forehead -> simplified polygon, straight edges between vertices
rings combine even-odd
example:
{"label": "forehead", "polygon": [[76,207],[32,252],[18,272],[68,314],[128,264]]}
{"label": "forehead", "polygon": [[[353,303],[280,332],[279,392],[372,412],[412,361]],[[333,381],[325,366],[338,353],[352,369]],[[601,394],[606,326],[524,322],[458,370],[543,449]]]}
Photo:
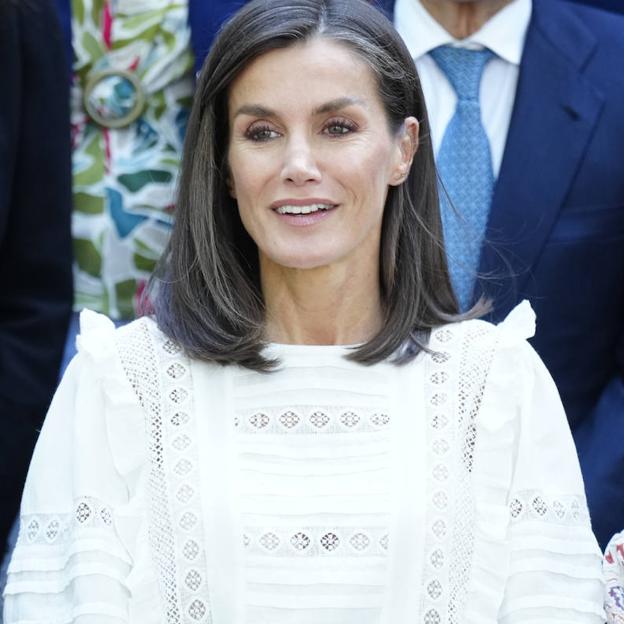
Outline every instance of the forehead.
{"label": "forehead", "polygon": [[322,37],[315,38],[283,48],[272,50],[255,59],[245,67],[233,82],[229,91],[229,110],[235,110],[241,105],[251,102],[269,106],[273,109],[282,108],[293,105],[301,109],[318,105],[320,100],[324,101],[346,97],[354,98],[370,104],[379,103],[378,87],[373,72],[361,57],[344,44]]}

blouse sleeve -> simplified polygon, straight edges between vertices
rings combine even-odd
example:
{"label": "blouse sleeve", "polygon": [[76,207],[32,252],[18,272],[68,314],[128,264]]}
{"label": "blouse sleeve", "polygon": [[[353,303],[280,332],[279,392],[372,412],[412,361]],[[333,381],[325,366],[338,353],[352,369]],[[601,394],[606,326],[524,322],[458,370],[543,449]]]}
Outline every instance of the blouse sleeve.
{"label": "blouse sleeve", "polygon": [[508,352],[503,351],[499,362],[494,360],[492,374],[506,377],[508,391],[504,400],[508,401],[518,392],[518,413],[511,478],[511,488],[508,500],[508,538],[510,545],[509,566],[504,595],[498,618],[499,624],[551,624],[555,622],[601,624],[605,621],[603,609],[603,585],[601,573],[601,554],[591,528],[577,455],[567,420],[555,384],[538,356],[523,339],[513,350],[515,355],[511,366]]}
{"label": "blouse sleeve", "polygon": [[[101,366],[83,346],[67,370],[50,407],[31,463],[21,506],[19,537],[10,564],[5,595],[4,624],[81,623],[85,622],[102,624],[127,622],[129,591],[126,581],[133,562],[119,535],[116,525],[117,511],[128,502],[128,490],[113,461],[106,418],[107,400],[101,381]],[[112,322],[92,314],[95,338],[111,345],[114,341]]]}

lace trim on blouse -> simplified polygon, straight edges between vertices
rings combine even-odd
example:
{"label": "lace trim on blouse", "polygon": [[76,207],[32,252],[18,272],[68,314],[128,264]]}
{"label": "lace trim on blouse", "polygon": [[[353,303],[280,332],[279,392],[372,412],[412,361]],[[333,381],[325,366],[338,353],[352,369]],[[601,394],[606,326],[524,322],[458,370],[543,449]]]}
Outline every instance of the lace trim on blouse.
{"label": "lace trim on blouse", "polygon": [[81,529],[100,529],[113,533],[113,518],[111,508],[107,505],[93,498],[83,497],[76,501],[73,514],[35,514],[25,515],[20,518],[19,539],[20,545],[25,544],[31,545],[38,544],[57,544],[62,543],[67,544]]}
{"label": "lace trim on blouse", "polygon": [[461,621],[467,585],[470,575],[474,544],[475,509],[470,477],[477,434],[475,421],[482,399],[484,386],[496,346],[495,340],[487,340],[487,349],[480,346],[493,329],[485,324],[466,325],[466,331],[445,327],[432,332],[426,367],[426,402],[428,445],[428,486],[429,496],[426,524],[427,528],[423,577],[424,588],[420,619],[425,624],[456,623]]}
{"label": "lace trim on blouse", "polygon": [[354,529],[346,527],[310,527],[306,526],[297,531],[274,527],[247,527],[246,531],[243,536],[243,544],[245,549],[250,555],[295,556],[311,556],[368,557],[373,556],[386,557],[389,546],[389,537],[387,529],[383,527],[367,527]]}
{"label": "lace trim on blouse", "polygon": [[117,346],[125,371],[146,413],[146,425],[150,466],[149,488],[150,506],[149,537],[152,555],[157,569],[166,623],[171,624],[201,624],[211,622],[205,550],[204,546],[200,496],[198,489],[198,455],[192,399],[192,384],[189,362],[178,346],[157,332],[150,332],[144,321],[132,331],[119,332]]}

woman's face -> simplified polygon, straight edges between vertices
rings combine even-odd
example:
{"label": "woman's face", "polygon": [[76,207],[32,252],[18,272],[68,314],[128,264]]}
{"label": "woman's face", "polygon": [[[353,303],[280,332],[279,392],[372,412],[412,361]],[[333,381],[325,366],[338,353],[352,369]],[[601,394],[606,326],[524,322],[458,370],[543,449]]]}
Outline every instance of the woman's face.
{"label": "woman's face", "polygon": [[382,216],[389,185],[397,185],[406,177],[416,144],[418,122],[410,117],[400,133],[391,132],[372,72],[360,58],[343,45],[318,37],[303,43],[266,53],[248,65],[230,87],[228,109],[230,136],[228,150],[230,192],[237,201],[243,225],[257,245],[263,266],[268,262],[289,268],[308,269],[344,262],[378,261]]}

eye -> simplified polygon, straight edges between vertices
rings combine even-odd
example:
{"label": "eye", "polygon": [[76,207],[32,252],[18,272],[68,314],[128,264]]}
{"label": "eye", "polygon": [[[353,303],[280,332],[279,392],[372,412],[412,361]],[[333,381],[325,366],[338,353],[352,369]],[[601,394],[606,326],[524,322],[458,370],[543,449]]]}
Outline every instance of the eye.
{"label": "eye", "polygon": [[331,136],[340,136],[348,134],[356,130],[357,129],[356,124],[348,120],[344,119],[333,119],[326,123],[324,127],[323,132]]}
{"label": "eye", "polygon": [[252,141],[261,142],[267,141],[275,138],[279,136],[279,133],[267,124],[254,124],[246,131],[245,136]]}

